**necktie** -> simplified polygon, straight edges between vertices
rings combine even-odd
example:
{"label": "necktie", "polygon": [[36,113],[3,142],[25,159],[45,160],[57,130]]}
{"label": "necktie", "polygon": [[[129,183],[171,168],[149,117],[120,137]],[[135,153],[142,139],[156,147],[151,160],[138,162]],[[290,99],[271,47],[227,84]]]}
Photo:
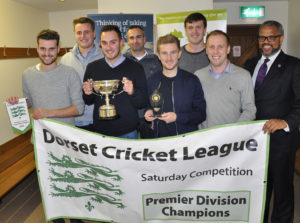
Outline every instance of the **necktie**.
{"label": "necktie", "polygon": [[264,62],[259,69],[255,84],[255,91],[258,90],[260,86],[263,81],[263,80],[266,75],[267,69],[268,69],[267,64],[267,63],[271,60],[267,58],[264,61]]}

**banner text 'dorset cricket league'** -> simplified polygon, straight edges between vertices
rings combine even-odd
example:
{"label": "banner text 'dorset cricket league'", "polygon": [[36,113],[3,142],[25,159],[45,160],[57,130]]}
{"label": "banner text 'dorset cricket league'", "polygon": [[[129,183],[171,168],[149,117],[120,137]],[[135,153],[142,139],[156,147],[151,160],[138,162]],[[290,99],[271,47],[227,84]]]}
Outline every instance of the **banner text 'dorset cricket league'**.
{"label": "banner text 'dorset cricket league'", "polygon": [[162,139],[144,140],[129,140],[103,136],[50,120],[39,120],[34,122],[35,151],[40,187],[42,194],[45,213],[47,220],[64,217],[119,222],[173,222],[195,221],[200,222],[249,222],[254,223],[261,222],[263,211],[266,181],[266,167],[268,152],[268,136],[261,131],[264,122],[253,122],[233,124],[200,131],[186,135]]}

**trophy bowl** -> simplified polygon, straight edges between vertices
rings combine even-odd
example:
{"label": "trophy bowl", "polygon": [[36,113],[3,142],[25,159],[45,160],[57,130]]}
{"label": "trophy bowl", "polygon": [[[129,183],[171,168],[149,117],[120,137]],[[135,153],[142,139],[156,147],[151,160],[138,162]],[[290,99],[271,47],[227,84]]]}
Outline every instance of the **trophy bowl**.
{"label": "trophy bowl", "polygon": [[94,90],[99,93],[104,94],[111,94],[118,89],[120,80],[103,80],[99,81],[94,81]]}
{"label": "trophy bowl", "polygon": [[102,120],[111,120],[116,119],[119,117],[116,110],[115,106],[109,103],[109,95],[113,94],[117,90],[119,86],[120,80],[103,80],[99,81],[95,81],[93,82],[94,90],[102,95],[105,95],[105,105],[100,106],[99,109],[99,119]]}

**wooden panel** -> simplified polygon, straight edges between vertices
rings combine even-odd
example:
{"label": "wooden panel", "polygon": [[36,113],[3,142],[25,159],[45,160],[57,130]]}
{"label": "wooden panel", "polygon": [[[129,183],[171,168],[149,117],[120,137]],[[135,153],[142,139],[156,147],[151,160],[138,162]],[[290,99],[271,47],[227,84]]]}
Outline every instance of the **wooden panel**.
{"label": "wooden panel", "polygon": [[[0,59],[9,59],[28,58],[34,58],[38,57],[37,51],[36,48],[23,48],[5,47],[0,47]],[[73,48],[71,47],[61,47],[61,49],[59,55],[60,56],[62,56],[71,49]]]}
{"label": "wooden panel", "polygon": [[18,146],[14,147],[12,147],[8,150],[0,155],[0,172],[1,172],[8,168],[20,159],[27,155],[28,153],[33,152],[33,146],[30,141],[30,137],[29,139],[25,141],[20,143]]}
{"label": "wooden panel", "polygon": [[35,153],[31,152],[14,164],[7,169],[2,172],[0,172],[0,197],[1,197],[26,176],[35,169],[35,163],[33,158]]}
{"label": "wooden panel", "polygon": [[[229,35],[231,43],[231,51],[229,56],[230,60],[232,63],[242,67],[246,61],[246,60],[255,56],[258,54],[258,42],[257,37],[258,33],[259,25],[228,25],[227,28],[227,34]],[[233,47],[235,46],[240,47],[241,51],[241,56],[233,56]]]}
{"label": "wooden panel", "polygon": [[33,145],[32,145],[30,140],[31,136],[31,130],[30,130],[24,134],[22,134],[7,142],[0,146],[0,172],[4,171],[7,168],[29,153],[33,151]]}
{"label": "wooden panel", "polygon": [[17,146],[21,143],[28,140],[31,136],[32,130],[30,130],[25,133],[26,134],[21,134],[18,136],[5,143],[0,146],[0,156],[4,153],[12,148]]}

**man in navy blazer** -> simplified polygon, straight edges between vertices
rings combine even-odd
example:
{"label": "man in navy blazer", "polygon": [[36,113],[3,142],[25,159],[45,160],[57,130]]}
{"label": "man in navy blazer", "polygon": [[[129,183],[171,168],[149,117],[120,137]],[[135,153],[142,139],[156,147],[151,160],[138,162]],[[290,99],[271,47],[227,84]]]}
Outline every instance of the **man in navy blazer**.
{"label": "man in navy blazer", "polygon": [[[267,223],[271,196],[274,190],[274,202],[271,223],[292,223],[294,214],[294,199],[293,180],[295,160],[295,153],[300,144],[299,123],[300,125],[300,59],[287,55],[280,49],[284,38],[284,31],[281,24],[275,21],[266,21],[260,26],[258,39],[261,56],[251,59],[246,62],[245,67],[251,73],[255,90],[255,101],[257,109],[256,120],[268,120],[263,127],[264,132],[270,134],[270,145],[268,175],[265,215],[264,222]],[[266,75],[262,78],[260,68],[267,64],[267,70]]]}

